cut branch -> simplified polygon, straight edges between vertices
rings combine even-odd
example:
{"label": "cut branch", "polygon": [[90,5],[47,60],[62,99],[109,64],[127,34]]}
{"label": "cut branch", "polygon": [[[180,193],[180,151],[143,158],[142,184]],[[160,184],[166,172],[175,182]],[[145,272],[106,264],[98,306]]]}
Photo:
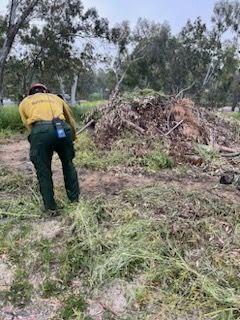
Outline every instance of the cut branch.
{"label": "cut branch", "polygon": [[130,129],[133,129],[137,131],[142,134],[146,133],[145,132],[145,130],[132,122],[127,120],[123,120],[123,124]]}
{"label": "cut branch", "polygon": [[177,123],[174,127],[165,134],[165,136],[168,136],[170,134],[181,125],[184,121],[183,118],[181,121]]}
{"label": "cut branch", "polygon": [[78,131],[77,131],[76,135],[78,135],[82,133],[84,131],[91,125],[95,122],[94,121],[92,118],[92,120],[88,122],[85,126]]}

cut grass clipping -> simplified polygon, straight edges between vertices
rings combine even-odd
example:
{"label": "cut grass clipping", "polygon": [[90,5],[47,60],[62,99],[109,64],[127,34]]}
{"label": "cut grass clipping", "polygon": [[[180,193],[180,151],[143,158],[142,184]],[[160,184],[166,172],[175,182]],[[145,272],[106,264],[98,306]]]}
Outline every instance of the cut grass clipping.
{"label": "cut grass clipping", "polygon": [[99,148],[94,142],[91,136],[87,133],[82,133],[78,138],[76,145],[76,164],[83,167],[93,169],[100,169],[104,170],[108,168],[120,165],[127,166],[136,166],[144,168],[150,172],[155,172],[161,169],[173,167],[174,163],[172,159],[162,149],[161,144],[153,144],[149,151],[141,154],[137,154],[133,148],[139,143],[142,148],[146,150],[145,146],[141,146],[142,142],[141,141],[137,141],[135,137],[130,136],[117,141],[112,146],[110,150],[104,150]]}
{"label": "cut grass clipping", "polygon": [[[128,305],[123,316],[117,316],[122,319],[220,319],[240,319],[239,245],[240,241],[240,205],[222,197],[210,190],[187,190],[184,186],[174,187],[157,184],[152,187],[136,188],[122,191],[118,194],[108,198],[101,196],[92,199],[82,199],[79,204],[70,205],[63,202],[63,214],[61,224],[62,232],[50,239],[34,237],[33,226],[39,224],[39,219],[29,219],[33,216],[40,216],[38,198],[35,185],[26,177],[1,169],[0,179],[1,201],[0,205],[2,222],[0,226],[0,255],[6,258],[13,271],[13,280],[9,288],[0,292],[0,306],[11,302],[14,306],[22,307],[29,304],[36,294],[42,298],[51,298],[58,299],[62,305],[57,319],[89,319],[86,303],[102,298],[107,288],[111,288],[116,281],[123,284],[122,289]],[[37,289],[33,288],[32,275],[41,275],[42,280]],[[57,197],[64,198],[63,193],[57,189]],[[107,310],[103,315],[107,319],[107,312],[113,317],[111,310]],[[14,193],[14,199],[9,199],[9,195]]]}

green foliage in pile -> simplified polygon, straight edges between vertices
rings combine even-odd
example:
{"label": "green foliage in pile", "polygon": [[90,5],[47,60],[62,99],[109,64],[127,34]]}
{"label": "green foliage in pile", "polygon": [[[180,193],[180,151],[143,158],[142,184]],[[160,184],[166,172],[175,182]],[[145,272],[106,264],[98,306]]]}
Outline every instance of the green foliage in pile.
{"label": "green foliage in pile", "polygon": [[157,91],[153,89],[147,88],[141,89],[137,88],[137,89],[131,91],[127,91],[123,93],[123,98],[128,99],[142,98],[147,97],[156,97],[169,98],[168,94],[167,96],[163,91]]}

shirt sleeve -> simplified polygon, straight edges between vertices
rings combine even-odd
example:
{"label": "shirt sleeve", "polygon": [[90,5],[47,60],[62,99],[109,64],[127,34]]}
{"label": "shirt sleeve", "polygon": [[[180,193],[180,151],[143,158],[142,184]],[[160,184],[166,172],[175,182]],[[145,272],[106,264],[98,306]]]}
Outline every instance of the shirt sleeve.
{"label": "shirt sleeve", "polygon": [[72,114],[72,112],[70,108],[66,102],[64,100],[63,103],[63,113],[67,123],[71,126],[73,133],[73,140],[76,140],[77,136],[76,135],[76,124]]}
{"label": "shirt sleeve", "polygon": [[24,125],[28,130],[29,131],[30,131],[30,127],[27,123],[27,118],[26,114],[24,110],[25,106],[24,102],[20,103],[19,107],[19,111],[21,119]]}

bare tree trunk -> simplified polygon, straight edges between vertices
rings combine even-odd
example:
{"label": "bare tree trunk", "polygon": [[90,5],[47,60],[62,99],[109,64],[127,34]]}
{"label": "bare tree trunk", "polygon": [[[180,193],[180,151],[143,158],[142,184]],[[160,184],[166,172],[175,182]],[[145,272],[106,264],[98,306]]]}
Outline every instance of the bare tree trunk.
{"label": "bare tree trunk", "polygon": [[240,85],[240,73],[237,69],[236,71],[232,82],[232,111],[235,111],[235,109],[237,106],[240,99],[239,87]]}
{"label": "bare tree trunk", "polygon": [[32,0],[26,7],[20,15],[17,15],[18,0],[11,0],[11,5],[9,15],[8,29],[7,30],[5,39],[4,39],[2,47],[0,49],[0,103],[3,104],[3,91],[4,73],[5,65],[9,54],[16,36],[21,26],[25,21],[32,11],[37,4],[39,0]]}
{"label": "bare tree trunk", "polygon": [[74,106],[77,104],[76,101],[76,95],[78,80],[79,75],[78,77],[78,75],[74,75],[73,84],[72,82],[71,91],[71,105]]}
{"label": "bare tree trunk", "polygon": [[57,75],[57,78],[60,86],[60,90],[61,94],[64,98],[65,100],[66,94],[65,88],[63,80],[61,76]]}
{"label": "bare tree trunk", "polygon": [[216,64],[214,64],[210,63],[206,74],[204,79],[203,82],[202,86],[205,87],[207,84],[211,79],[213,75],[215,70]]}

